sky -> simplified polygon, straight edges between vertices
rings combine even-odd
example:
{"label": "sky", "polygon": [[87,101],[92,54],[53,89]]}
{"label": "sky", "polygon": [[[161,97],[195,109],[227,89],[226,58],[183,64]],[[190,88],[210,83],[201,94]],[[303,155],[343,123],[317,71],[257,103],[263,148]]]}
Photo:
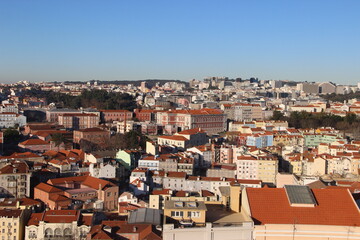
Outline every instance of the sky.
{"label": "sky", "polygon": [[208,76],[226,76],[230,78],[244,78],[257,77],[261,79],[304,81],[330,81],[341,84],[356,84],[360,79],[360,0],[220,0],[101,0],[0,0],[0,83],[8,83],[26,80],[31,82],[50,81],[125,80],[158,79],[200,80]]}

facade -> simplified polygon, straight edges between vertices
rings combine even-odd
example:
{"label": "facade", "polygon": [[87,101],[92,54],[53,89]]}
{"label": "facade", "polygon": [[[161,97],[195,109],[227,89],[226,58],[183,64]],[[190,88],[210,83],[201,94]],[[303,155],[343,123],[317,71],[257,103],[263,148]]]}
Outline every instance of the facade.
{"label": "facade", "polygon": [[162,136],[158,137],[158,142],[157,140],[158,145],[172,145],[180,149],[184,150],[191,147],[196,146],[202,145],[207,143],[207,137],[206,132],[199,128],[194,128],[196,129],[190,129],[178,132],[175,135],[171,136]]}
{"label": "facade", "polygon": [[276,183],[276,175],[278,172],[278,161],[276,157],[270,156],[239,156],[236,161],[237,170],[236,175],[237,179],[252,179],[254,180],[258,179],[266,183]]}
{"label": "facade", "polygon": [[116,154],[115,159],[120,162],[127,170],[131,170],[137,167],[140,156],[139,152],[130,150],[119,150]]}
{"label": "facade", "polygon": [[163,240],[171,240],[175,239],[180,240],[196,239],[219,240],[231,240],[235,239],[240,240],[246,240],[253,239],[253,223],[250,219],[249,221],[238,224],[227,224],[229,225],[224,224],[219,226],[219,224],[206,223],[205,227],[187,228],[175,228],[173,224],[168,224],[164,225],[163,234]]}
{"label": "facade", "polygon": [[127,110],[100,110],[101,114],[101,121],[104,122],[109,122],[118,121],[131,120],[133,117],[133,113]]}
{"label": "facade", "polygon": [[196,128],[200,128],[206,132],[210,135],[225,131],[226,127],[226,115],[221,110],[217,109],[212,109],[204,108],[199,110],[173,110],[165,112],[157,112],[157,123],[163,125],[163,126],[168,125],[175,125],[183,130],[191,129]]}
{"label": "facade", "polygon": [[156,111],[157,110],[143,109],[134,109],[134,113],[136,118],[141,122],[144,122],[149,121],[147,122],[155,121]]}
{"label": "facade", "polygon": [[0,235],[2,240],[20,240],[24,239],[24,231],[26,222],[30,214],[31,213],[27,210],[11,209],[4,209],[0,210]]}
{"label": "facade", "polygon": [[67,129],[71,129],[75,130],[79,129],[94,128],[98,126],[99,124],[99,116],[95,114],[88,114],[84,113],[72,114],[66,113],[68,114],[62,114],[58,115],[58,123],[63,126]]}
{"label": "facade", "polygon": [[0,112],[0,128],[7,128],[14,127],[17,125],[21,127],[26,125],[26,117],[17,113],[11,112]]}
{"label": "facade", "polygon": [[81,111],[73,109],[61,108],[63,109],[51,109],[46,111],[46,121],[49,122],[58,122],[58,116],[64,114],[80,114],[81,112]]}
{"label": "facade", "polygon": [[105,146],[109,143],[110,139],[110,132],[108,131],[97,128],[85,128],[87,129],[82,129],[73,131],[73,142],[79,144],[82,139],[101,146]]}
{"label": "facade", "polygon": [[263,118],[262,113],[262,109],[260,105],[258,104],[257,104],[237,103],[232,106],[233,112],[234,117],[233,120],[238,121],[245,121],[262,120]]}
{"label": "facade", "polygon": [[50,210],[40,213],[32,213],[27,225],[25,229],[25,240],[56,240],[60,239],[69,240],[85,240],[88,233],[89,233],[92,223],[92,214],[87,215],[79,213],[81,211],[71,210]]}
{"label": "facade", "polygon": [[206,222],[206,213],[207,209],[205,203],[200,201],[179,201],[167,200],[169,201],[165,201],[164,210],[164,216],[175,220],[180,222],[180,224],[185,224],[183,225],[190,224],[188,225],[204,226]]}
{"label": "facade", "polygon": [[107,178],[111,179],[112,178],[116,178],[117,166],[115,165],[101,163],[97,164],[91,163],[89,166],[89,170],[90,176],[97,178]]}
{"label": "facade", "polygon": [[19,113],[19,110],[17,105],[12,103],[2,103],[4,104],[0,105],[0,112],[15,113]]}
{"label": "facade", "polygon": [[31,185],[30,184],[31,179],[31,175],[29,167],[25,162],[19,161],[13,161],[7,165],[0,169],[0,196],[20,198],[26,197],[30,196]]}

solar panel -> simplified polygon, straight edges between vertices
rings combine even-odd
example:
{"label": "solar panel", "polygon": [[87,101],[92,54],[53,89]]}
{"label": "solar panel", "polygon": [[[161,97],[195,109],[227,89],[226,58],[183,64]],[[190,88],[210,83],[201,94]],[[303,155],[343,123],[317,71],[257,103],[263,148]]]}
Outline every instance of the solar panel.
{"label": "solar panel", "polygon": [[316,203],[316,201],[312,192],[308,186],[290,185],[285,185],[286,192],[288,197],[291,204],[308,204],[315,205]]}

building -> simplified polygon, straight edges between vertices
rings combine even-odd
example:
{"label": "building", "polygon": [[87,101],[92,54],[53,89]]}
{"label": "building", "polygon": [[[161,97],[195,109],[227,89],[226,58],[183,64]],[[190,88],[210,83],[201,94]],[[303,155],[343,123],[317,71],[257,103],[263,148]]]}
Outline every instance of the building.
{"label": "building", "polygon": [[214,164],[212,167],[212,168],[207,169],[206,174],[207,177],[218,177],[235,178],[236,176],[236,165],[234,164]]}
{"label": "building", "polygon": [[41,213],[32,213],[30,218],[25,229],[25,240],[54,240],[58,239],[71,240],[85,240],[88,233],[92,225],[93,214],[81,214],[80,211],[72,210],[49,210]]}
{"label": "building", "polygon": [[245,212],[251,216],[254,221],[255,226],[254,235],[255,239],[263,240],[280,239],[355,239],[360,237],[360,212],[349,190],[345,189],[311,189],[307,186],[285,185],[285,188],[246,188],[242,197],[242,205]]}
{"label": "building", "polygon": [[62,108],[60,109],[51,109],[46,111],[46,121],[49,122],[58,122],[58,116],[64,114],[80,114],[81,112],[81,111],[73,109]]}
{"label": "building", "polygon": [[158,232],[154,228],[151,224],[129,223],[122,221],[102,221],[102,225],[96,225],[91,228],[90,232],[87,236],[87,240],[91,240],[93,239],[100,240],[98,239],[105,240],[120,240],[124,239],[139,240],[160,240],[162,239]]}
{"label": "building", "polygon": [[141,155],[138,151],[128,150],[119,150],[116,154],[115,159],[120,162],[127,170],[131,170],[137,167],[138,165],[138,160],[140,159]]}
{"label": "building", "polygon": [[89,166],[89,170],[90,176],[97,178],[105,178],[112,179],[117,177],[117,169],[118,169],[117,165],[115,165],[108,163],[107,164],[101,163],[96,163],[98,164],[91,163]]}
{"label": "building", "polygon": [[118,121],[131,120],[133,117],[133,113],[127,110],[100,110],[101,114],[101,122],[107,123],[109,122]]}
{"label": "building", "polygon": [[0,105],[0,112],[15,113],[19,113],[19,110],[17,105],[12,103],[2,103],[4,104]]}
{"label": "building", "polygon": [[81,140],[85,140],[95,144],[97,144],[101,146],[106,146],[110,141],[110,132],[108,131],[97,128],[85,128],[87,129],[74,130],[73,133],[73,142],[79,144]]}
{"label": "building", "polygon": [[85,208],[93,208],[103,210],[116,210],[118,206],[118,199],[119,191],[118,186],[108,181],[88,176],[79,176],[75,177],[71,177],[51,179],[46,182],[48,183],[41,183],[34,188],[34,198],[42,200],[51,209],[68,209],[72,203],[72,200],[76,201]]}
{"label": "building", "polygon": [[162,136],[158,137],[158,144],[161,145],[172,145],[178,148],[178,149],[185,150],[186,148],[190,148],[194,146],[197,146],[202,145],[207,143],[207,137],[206,132],[199,128],[194,128],[196,129],[190,129],[182,131],[179,132],[172,136]]}
{"label": "building", "polygon": [[224,114],[222,110],[218,109],[203,108],[199,110],[170,110],[166,112],[157,112],[157,123],[163,125],[163,126],[168,125],[175,125],[182,130],[192,129],[196,128],[200,128],[210,135],[217,134],[226,130],[226,114]]}
{"label": "building", "polygon": [[21,161],[13,161],[0,169],[0,196],[7,197],[13,197],[17,198],[30,197],[31,184],[31,173],[29,167],[25,162]]}
{"label": "building", "polygon": [[17,125],[21,127],[26,125],[26,117],[17,113],[11,112],[0,112],[0,128],[7,128],[14,127]]}
{"label": "building", "polygon": [[41,139],[28,139],[18,144],[19,148],[24,152],[43,153],[47,151],[51,150],[51,144],[48,142]]}
{"label": "building", "polygon": [[237,179],[251,179],[256,180],[258,179],[266,183],[271,183],[276,184],[276,175],[278,172],[278,159],[272,155],[268,155],[262,156],[263,155],[255,156],[246,155],[242,155],[237,158],[236,163],[237,167],[236,174]]}
{"label": "building", "polygon": [[62,114],[58,115],[58,122],[59,124],[64,126],[66,129],[70,129],[75,130],[80,129],[93,128],[98,126],[99,124],[99,116],[95,114],[79,113],[75,113],[69,114],[71,113],[65,113],[67,114]]}
{"label": "building", "polygon": [[145,122],[147,121],[152,122],[150,121],[155,121],[156,112],[157,112],[156,110],[146,109],[134,109],[134,113],[136,118],[141,122]]}
{"label": "building", "polygon": [[30,214],[30,211],[26,210],[12,209],[1,209],[0,212],[0,235],[2,240],[20,240],[24,239],[24,233],[26,221],[27,221]]}
{"label": "building", "polygon": [[239,103],[235,103],[237,104],[232,105],[233,116],[234,116],[233,120],[238,121],[245,121],[262,120],[263,118],[262,113],[262,109],[260,105],[258,104]]}
{"label": "building", "polygon": [[298,83],[297,86],[297,90],[300,91],[301,91],[308,94],[318,94],[319,92],[319,84],[317,83],[312,82],[314,83],[312,83],[305,82],[301,83]]}
{"label": "building", "polygon": [[204,202],[198,201],[190,201],[188,202],[184,201],[180,201],[166,200],[164,207],[164,217],[177,221],[182,225],[187,226],[185,225],[194,226],[192,225],[199,226],[204,226],[206,222],[206,216],[207,208]]}

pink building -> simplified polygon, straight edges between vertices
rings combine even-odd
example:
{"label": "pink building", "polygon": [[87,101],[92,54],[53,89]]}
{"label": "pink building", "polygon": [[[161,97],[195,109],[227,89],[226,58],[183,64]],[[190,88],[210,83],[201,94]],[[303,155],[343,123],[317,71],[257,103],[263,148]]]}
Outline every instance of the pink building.
{"label": "pink building", "polygon": [[126,119],[127,120],[131,120],[133,117],[133,113],[127,110],[101,110],[101,121],[104,122],[123,121]]}
{"label": "pink building", "polygon": [[225,115],[221,109],[214,109],[204,108],[199,110],[172,110],[164,112],[157,112],[157,123],[163,125],[163,126],[168,125],[172,125],[177,126],[183,129],[183,130],[196,128],[200,128],[208,133],[209,135],[213,134],[217,134],[226,130],[226,113]]}

